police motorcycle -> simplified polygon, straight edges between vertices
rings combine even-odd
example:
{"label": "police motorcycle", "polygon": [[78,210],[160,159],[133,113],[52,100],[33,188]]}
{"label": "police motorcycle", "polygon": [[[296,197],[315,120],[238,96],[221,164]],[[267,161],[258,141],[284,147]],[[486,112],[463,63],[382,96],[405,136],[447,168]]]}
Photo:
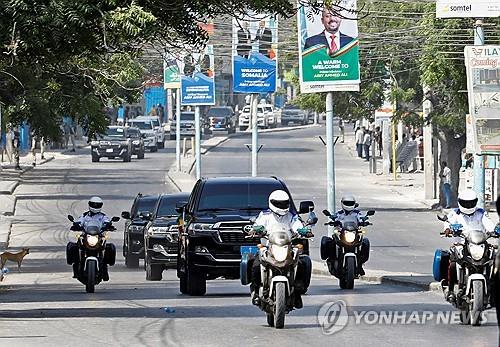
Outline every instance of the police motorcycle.
{"label": "police motorcycle", "polygon": [[[488,240],[492,238],[499,238],[500,229],[497,225],[495,232],[486,232],[482,230],[469,230],[468,235],[464,232],[462,224],[450,224],[450,229],[454,237],[461,237],[465,244],[452,246],[449,251],[438,249],[435,253],[433,267],[433,276],[436,281],[442,281],[447,279],[450,260],[456,261],[456,276],[457,282],[452,289],[443,285],[443,293],[447,299],[449,291],[453,291],[455,300],[451,302],[455,308],[460,309],[460,319],[463,324],[471,324],[475,326],[481,325],[482,311],[495,306],[492,295],[494,282],[493,275],[498,246],[490,244]],[[438,220],[445,222],[449,219],[446,215],[437,215]]]}
{"label": "police motorcycle", "polygon": [[354,280],[365,274],[361,266],[369,259],[369,242],[364,236],[366,231],[365,227],[372,224],[368,221],[370,216],[374,215],[375,211],[371,210],[367,211],[365,215],[360,218],[360,223],[357,215],[348,216],[342,221],[337,220],[337,214],[332,214],[327,210],[323,210],[323,214],[331,220],[324,225],[336,227],[332,237],[323,236],[321,240],[320,255],[322,260],[326,260],[328,267],[330,273],[339,279],[339,284],[341,289],[354,289]]}
{"label": "police motorcycle", "polygon": [[283,329],[285,322],[285,315],[293,310],[297,288],[295,279],[296,279],[299,261],[304,265],[304,285],[306,289],[310,283],[311,269],[311,261],[308,255],[304,254],[304,247],[301,241],[314,237],[311,228],[318,220],[311,208],[306,222],[299,235],[294,236],[288,225],[278,224],[273,226],[271,230],[265,230],[260,226],[252,225],[246,230],[248,234],[247,238],[260,237],[265,240],[264,244],[260,244],[256,246],[242,246],[242,258],[240,272],[241,284],[246,285],[251,282],[251,273],[254,255],[258,252],[260,260],[262,285],[259,289],[259,308],[266,313],[268,326]]}
{"label": "police motorcycle", "polygon": [[77,266],[76,277],[80,282],[86,286],[86,293],[94,293],[96,285],[103,280],[107,281],[109,278],[107,271],[107,266],[113,266],[116,258],[116,250],[115,245],[111,243],[107,243],[107,231],[116,231],[116,228],[111,223],[119,221],[120,217],[112,217],[110,222],[100,223],[96,221],[90,221],[83,224],[75,221],[73,216],[68,215],[68,218],[73,224],[70,230],[82,232],[77,235],[77,243],[69,242],[67,245],[66,256],[68,265],[72,265]]}

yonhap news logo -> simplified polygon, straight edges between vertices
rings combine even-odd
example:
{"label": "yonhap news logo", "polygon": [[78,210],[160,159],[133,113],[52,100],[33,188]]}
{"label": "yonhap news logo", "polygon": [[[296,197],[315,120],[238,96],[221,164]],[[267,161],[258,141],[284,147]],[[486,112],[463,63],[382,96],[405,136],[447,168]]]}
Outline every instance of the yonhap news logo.
{"label": "yonhap news logo", "polygon": [[319,324],[322,330],[323,334],[327,335],[331,335],[342,330],[346,326],[348,322],[348,318],[347,306],[345,302],[341,300],[337,300],[339,301],[325,303],[320,309],[317,316]]}

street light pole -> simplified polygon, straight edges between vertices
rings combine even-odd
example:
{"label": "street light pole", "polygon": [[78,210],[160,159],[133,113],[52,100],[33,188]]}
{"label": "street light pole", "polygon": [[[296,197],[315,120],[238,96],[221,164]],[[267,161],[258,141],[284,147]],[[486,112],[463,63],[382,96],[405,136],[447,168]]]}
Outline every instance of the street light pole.
{"label": "street light pole", "polygon": [[258,101],[258,94],[252,94],[251,101],[251,108],[252,130],[252,177],[257,177],[258,171],[258,121],[257,117]]}
{"label": "street light pole", "polygon": [[181,138],[180,140],[181,134],[180,128],[181,108],[181,89],[177,87],[176,92],[176,126],[176,158],[177,172],[181,172]]}
{"label": "street light pole", "polygon": [[[328,92],[326,96],[326,120],[327,164],[327,204],[328,210],[332,213],[336,212],[335,200],[336,202],[335,189],[335,174],[334,151],[334,144],[333,104],[333,92]],[[333,232],[333,227],[329,225],[328,230],[328,235],[331,236]]]}
{"label": "street light pole", "polygon": [[[200,106],[196,105],[198,106],[195,106],[195,152],[196,174],[196,178],[197,180],[201,178],[201,134],[200,113]],[[180,128],[180,123],[179,126]]]}
{"label": "street light pole", "polygon": [[[483,156],[474,153],[474,189],[478,197],[478,207],[484,208],[485,203],[484,199],[485,191],[485,179],[484,160]],[[475,23],[474,38],[474,46],[481,46],[485,44],[485,39],[484,30],[483,26],[484,24],[482,19],[477,19]]]}

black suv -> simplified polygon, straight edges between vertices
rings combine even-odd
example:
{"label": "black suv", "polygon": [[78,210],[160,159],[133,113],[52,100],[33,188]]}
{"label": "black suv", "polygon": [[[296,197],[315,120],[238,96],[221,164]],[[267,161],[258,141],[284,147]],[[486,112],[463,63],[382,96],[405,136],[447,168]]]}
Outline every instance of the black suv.
{"label": "black suv", "polygon": [[137,159],[144,159],[145,155],[145,150],[144,139],[145,135],[142,135],[140,129],[134,127],[130,127],[128,128],[127,129],[127,137],[131,139],[132,143],[132,153],[133,155],[137,155]]}
{"label": "black suv", "polygon": [[151,218],[159,197],[158,195],[143,195],[139,193],[134,200],[131,210],[122,212],[121,216],[126,220],[124,232],[123,251],[123,255],[125,258],[125,263],[128,268],[135,268],[139,267],[139,259],[144,257],[144,229],[146,225]]}
{"label": "black suv", "polygon": [[[250,219],[257,216],[261,211],[268,209],[268,196],[275,190],[282,190],[289,192],[284,182],[277,178],[247,177],[243,178],[205,178],[198,180],[191,193],[188,203],[177,211],[183,213],[179,225],[179,257],[177,265],[177,275],[180,280],[180,292],[192,295],[204,295],[206,291],[206,281],[220,277],[237,280],[240,276],[241,246],[254,246],[261,242],[259,238],[246,238],[245,228],[251,224]],[[301,211],[297,211],[292,200],[290,210],[295,213],[308,213],[313,204],[309,201],[301,203]]]}
{"label": "black suv", "polygon": [[132,154],[132,140],[127,135],[128,129],[120,126],[108,126],[104,135],[99,136],[99,140],[91,141],[91,152],[92,162],[99,162],[101,157],[106,157],[110,159],[121,158],[125,162],[130,162]]}
{"label": "black suv", "polygon": [[179,193],[175,194],[166,194],[161,196],[158,201],[154,212],[150,222],[146,225],[144,235],[145,257],[146,280],[157,281],[162,279],[162,273],[164,269],[176,268],[178,249],[178,230],[177,219],[179,215],[176,211],[177,204],[185,205],[189,198],[189,193]]}
{"label": "black suv", "polygon": [[228,106],[218,106],[216,107],[211,107],[206,115],[206,123],[205,134],[209,134],[213,132],[222,131],[226,131],[230,134],[235,133],[238,121],[237,117],[232,108]]}

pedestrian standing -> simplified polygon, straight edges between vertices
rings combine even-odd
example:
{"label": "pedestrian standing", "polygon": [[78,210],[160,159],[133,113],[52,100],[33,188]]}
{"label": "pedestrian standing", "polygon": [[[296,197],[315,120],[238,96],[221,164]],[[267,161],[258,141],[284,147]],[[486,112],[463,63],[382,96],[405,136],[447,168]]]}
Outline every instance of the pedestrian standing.
{"label": "pedestrian standing", "polygon": [[75,152],[75,133],[73,127],[67,122],[65,122],[63,126],[63,130],[65,142],[65,149],[68,149],[69,143],[70,140],[72,143],[72,148],[71,152]]}
{"label": "pedestrian standing", "polygon": [[423,171],[424,171],[424,141],[422,136],[419,137],[418,146],[418,154],[420,162],[420,170]]}
{"label": "pedestrian standing", "polygon": [[356,148],[358,156],[358,158],[362,158],[363,145],[364,131],[364,127],[362,128],[357,127],[356,130],[355,134]]}
{"label": "pedestrian standing", "polygon": [[344,127],[344,123],[343,119],[339,119],[339,130],[341,139],[341,143],[344,143],[345,138]]}
{"label": "pedestrian standing", "polygon": [[12,125],[9,123],[6,128],[6,153],[9,163],[12,164],[13,158],[13,151],[14,153],[13,145],[13,141],[14,133],[13,135]]}
{"label": "pedestrian standing", "polygon": [[31,153],[33,158],[33,162],[32,165],[36,167],[36,147],[37,143],[39,144],[40,148],[41,160],[45,159],[44,155],[45,147],[44,137],[39,134],[39,132],[33,129],[31,133]]}
{"label": "pedestrian standing", "polygon": [[442,171],[441,176],[443,184],[443,190],[445,201],[445,208],[450,208],[451,202],[451,169],[447,166],[447,162],[443,160],[442,165]]}
{"label": "pedestrian standing", "polygon": [[369,161],[370,157],[370,153],[369,152],[372,139],[371,134],[369,130],[365,130],[363,138],[363,146],[365,154],[365,160],[368,161]]}
{"label": "pedestrian standing", "polygon": [[17,127],[16,126],[13,130],[12,144],[13,150],[13,154],[15,165],[15,169],[17,170],[21,170],[20,163],[19,164],[20,158],[20,133]]}

